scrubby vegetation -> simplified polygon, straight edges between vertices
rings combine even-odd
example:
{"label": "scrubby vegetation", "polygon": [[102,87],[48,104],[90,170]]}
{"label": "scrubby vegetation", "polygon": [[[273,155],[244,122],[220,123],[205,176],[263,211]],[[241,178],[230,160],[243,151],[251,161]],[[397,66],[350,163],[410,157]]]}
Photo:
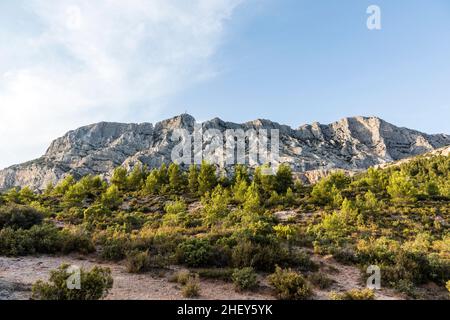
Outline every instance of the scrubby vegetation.
{"label": "scrubby vegetation", "polygon": [[[311,293],[310,284],[321,288],[331,285],[322,274],[312,275],[319,267],[309,259],[311,249],[318,254],[331,254],[338,262],[360,266],[363,276],[368,265],[377,265],[381,268],[382,284],[414,296],[414,289],[430,280],[443,288],[450,277],[450,235],[448,226],[450,214],[450,158],[441,156],[418,158],[407,163],[382,169],[371,168],[366,172],[350,177],[341,172],[333,173],[313,186],[305,185],[299,180],[295,180],[289,167],[282,164],[275,175],[265,175],[262,167],[250,172],[245,166],[236,166],[232,176],[226,176],[207,163],[184,170],[175,164],[151,170],[137,165],[131,172],[117,167],[109,183],[91,175],[77,180],[69,175],[56,186],[50,185],[42,193],[36,193],[27,188],[10,190],[0,195],[0,254],[10,256],[44,253],[59,254],[74,252],[88,253],[94,252],[104,260],[123,261],[130,272],[145,272],[153,268],[164,268],[172,264],[179,264],[189,268],[199,268],[201,277],[214,277],[232,280],[240,290],[254,286],[254,272],[276,272],[269,278],[281,299],[307,298]],[[294,218],[279,220],[274,213],[288,210],[295,211]],[[189,292],[195,292],[195,279],[190,286]]]}
{"label": "scrubby vegetation", "polygon": [[126,262],[127,271],[130,273],[139,273],[147,271],[150,269],[150,259],[149,254],[147,251],[143,252],[139,251],[133,251],[128,253],[127,257]]}
{"label": "scrubby vegetation", "polygon": [[320,289],[326,289],[330,287],[334,282],[334,281],[325,274],[321,272],[316,272],[318,273],[312,273],[308,276],[308,280],[311,284]]}
{"label": "scrubby vegetation", "polygon": [[257,275],[254,270],[250,267],[245,267],[247,268],[239,269],[235,269],[235,270],[232,275],[232,279],[235,286],[235,289],[238,291],[248,290],[252,290],[256,288],[259,284],[259,282],[257,278]]}
{"label": "scrubby vegetation", "polygon": [[269,276],[269,283],[275,288],[278,298],[284,300],[301,300],[308,299],[312,295],[312,291],[308,284],[306,280],[301,274],[290,269],[282,269],[277,266],[275,272]]}
{"label": "scrubby vegetation", "polygon": [[200,288],[199,273],[192,273],[186,270],[182,270],[174,274],[173,275],[170,280],[171,282],[175,282],[181,285],[181,292],[184,298],[194,298],[200,296]]}

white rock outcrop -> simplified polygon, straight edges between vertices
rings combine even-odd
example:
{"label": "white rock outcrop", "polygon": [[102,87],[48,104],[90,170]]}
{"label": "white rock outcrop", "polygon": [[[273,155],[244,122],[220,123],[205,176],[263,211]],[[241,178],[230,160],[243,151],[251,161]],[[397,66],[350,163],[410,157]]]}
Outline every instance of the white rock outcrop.
{"label": "white rock outcrop", "polygon": [[[216,129],[223,132],[227,129],[280,129],[280,158],[282,162],[289,163],[296,174],[309,181],[314,181],[328,172],[338,169],[349,171],[356,171],[366,169],[371,166],[384,164],[432,151],[450,145],[450,136],[444,134],[430,135],[405,128],[400,128],[375,117],[351,117],[326,125],[315,123],[311,125],[304,125],[297,129],[266,120],[257,120],[241,124],[225,122],[217,118],[201,124],[204,129]],[[45,154],[39,159],[0,170],[0,189],[4,190],[16,186],[29,186],[35,189],[43,189],[49,183],[56,183],[69,174],[79,177],[88,174],[101,175],[107,179],[115,167],[123,165],[131,169],[136,163],[142,163],[151,168],[160,166],[163,162],[170,163],[172,150],[176,143],[171,140],[173,130],[183,128],[192,132],[196,121],[192,116],[185,114],[152,125],[148,123],[136,124],[108,123],[103,122],[79,128],[53,141]]]}

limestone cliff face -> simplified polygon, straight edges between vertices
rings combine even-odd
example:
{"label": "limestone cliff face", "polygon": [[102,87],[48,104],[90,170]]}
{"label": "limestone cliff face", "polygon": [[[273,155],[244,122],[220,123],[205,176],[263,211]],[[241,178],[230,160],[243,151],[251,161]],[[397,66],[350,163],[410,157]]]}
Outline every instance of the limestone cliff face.
{"label": "limestone cliff face", "polygon": [[[388,163],[435,150],[450,145],[450,135],[430,135],[404,128],[400,128],[375,117],[351,117],[326,125],[318,124],[304,125],[297,129],[266,120],[257,120],[241,124],[225,122],[218,118],[202,123],[203,130],[214,129],[223,132],[228,129],[278,129],[280,133],[280,161],[290,164],[295,173],[310,181],[314,181],[328,172],[338,169],[349,171],[357,171],[373,166]],[[193,132],[196,121],[192,116],[184,114],[155,124],[145,123],[141,124],[99,123],[83,127],[70,132],[52,142],[46,153],[39,159],[10,167],[0,171],[0,189],[6,189],[16,186],[29,186],[35,189],[43,189],[49,182],[56,183],[69,174],[79,177],[88,174],[99,174],[107,179],[114,168],[121,165],[131,168],[137,163],[142,163],[151,168],[160,166],[163,162],[170,163],[172,150],[178,143],[171,140],[173,130],[181,128]],[[208,148],[208,142],[204,142],[203,148]]]}

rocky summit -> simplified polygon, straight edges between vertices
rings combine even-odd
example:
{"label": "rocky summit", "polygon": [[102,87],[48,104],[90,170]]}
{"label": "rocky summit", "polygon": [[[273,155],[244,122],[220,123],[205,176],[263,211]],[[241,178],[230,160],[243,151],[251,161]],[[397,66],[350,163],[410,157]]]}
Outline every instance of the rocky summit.
{"label": "rocky summit", "polygon": [[[241,124],[222,121],[218,118],[201,123],[203,130],[216,129],[224,132],[228,129],[241,129],[245,131],[251,129],[278,129],[280,138],[280,162],[289,163],[296,174],[312,183],[328,172],[339,169],[351,172],[357,171],[418,155],[450,145],[450,136],[445,134],[431,135],[405,128],[397,127],[376,117],[351,117],[326,125],[316,123],[304,125],[296,129],[267,120],[257,120]],[[70,132],[52,142],[46,153],[38,159],[21,164],[15,165],[0,171],[0,189],[29,186],[33,189],[43,189],[50,183],[56,183],[69,174],[77,178],[88,174],[99,175],[108,179],[115,167],[122,166],[130,168],[139,163],[146,165],[150,168],[158,167],[163,163],[170,163],[172,150],[179,142],[172,141],[172,134],[175,129],[185,129],[192,133],[197,122],[192,116],[184,114],[179,116],[153,124],[148,123],[136,124],[109,123],[103,122],[83,127]],[[203,148],[207,147],[208,142],[204,141]]]}

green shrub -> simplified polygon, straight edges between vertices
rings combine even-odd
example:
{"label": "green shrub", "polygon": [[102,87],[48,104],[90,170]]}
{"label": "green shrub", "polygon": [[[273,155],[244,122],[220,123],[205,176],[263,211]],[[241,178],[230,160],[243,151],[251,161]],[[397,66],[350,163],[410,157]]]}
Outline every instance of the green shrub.
{"label": "green shrub", "polygon": [[235,286],[235,289],[239,291],[250,290],[255,289],[259,284],[258,280],[257,279],[257,275],[254,270],[253,268],[249,267],[241,269],[235,269],[232,275],[232,279]]}
{"label": "green shrub", "polygon": [[427,256],[427,262],[428,266],[427,273],[428,271],[427,278],[439,284],[444,284],[450,277],[450,259],[441,258],[436,254],[431,254]]}
{"label": "green shrub", "polygon": [[127,241],[125,239],[117,238],[111,238],[113,239],[108,239],[103,243],[100,254],[102,259],[112,261],[119,261],[125,258],[129,246]]}
{"label": "green shrub", "polygon": [[24,255],[31,254],[35,253],[34,246],[31,238],[28,234],[27,230],[15,230],[11,228],[5,228],[0,230],[0,255],[9,256],[19,256]]}
{"label": "green shrub", "polygon": [[294,250],[295,251],[290,252],[285,259],[286,261],[282,264],[285,265],[289,265],[294,266],[302,271],[306,272],[307,271],[317,271],[319,267],[318,266],[314,261],[312,261],[310,257],[306,252]]}
{"label": "green shrub", "polygon": [[62,232],[52,224],[44,224],[42,225],[35,225],[30,229],[26,231],[26,236],[29,237],[33,244],[33,251],[37,253],[56,253],[62,251],[63,248],[64,236]]}
{"label": "green shrub", "polygon": [[205,161],[203,161],[200,167],[200,170],[198,176],[198,191],[201,195],[205,194],[205,193],[213,190],[217,183],[216,170],[214,166],[210,164]]}
{"label": "green shrub", "polygon": [[91,230],[98,229],[106,229],[111,222],[112,217],[111,210],[104,206],[100,204],[94,204],[85,210],[84,213],[83,221],[86,227]]}
{"label": "green shrub", "polygon": [[193,276],[191,275],[188,279],[186,283],[183,287],[182,289],[182,293],[183,297],[188,298],[192,298],[200,296],[200,284],[198,275]]}
{"label": "green shrub", "polygon": [[66,228],[61,231],[62,239],[62,246],[61,250],[63,253],[78,252],[84,254],[95,252],[95,247],[91,237],[89,233],[85,230],[81,228],[77,227],[71,228]]}
{"label": "green shrub", "polygon": [[448,261],[439,257],[434,254],[426,255],[426,252],[414,252],[406,251],[403,249],[399,248],[391,253],[396,254],[389,259],[373,259],[368,263],[371,264],[378,261],[383,271],[383,278],[386,283],[397,288],[399,280],[408,281],[414,284],[422,284],[428,281],[434,281],[443,285],[450,275],[450,265]]}
{"label": "green shrub", "polygon": [[173,261],[173,256],[170,256],[164,255],[160,253],[156,253],[154,254],[150,254],[150,267],[153,268],[160,268],[158,269],[167,268]]}
{"label": "green shrub", "polygon": [[217,244],[212,247],[212,251],[210,259],[210,264],[215,267],[222,268],[227,267],[231,265],[232,255],[232,251],[229,246],[218,244]]}
{"label": "green shrub", "polygon": [[353,249],[346,247],[342,248],[332,248],[331,252],[335,260],[343,264],[345,264],[350,265],[358,262],[358,257],[356,253]]}
{"label": "green shrub", "polygon": [[375,295],[373,290],[369,289],[353,289],[342,293],[338,293],[332,292],[329,297],[333,300],[373,300],[375,299]]}
{"label": "green shrub", "polygon": [[320,205],[339,205],[339,203],[336,203],[338,198],[341,199],[341,193],[340,191],[344,188],[350,183],[350,179],[342,172],[337,172],[332,174],[327,177],[322,179],[316,184],[314,186],[311,192],[311,197],[313,202]]}
{"label": "green shrub", "polygon": [[43,219],[43,214],[39,212],[35,209],[31,207],[20,205],[8,205],[0,208],[0,229],[9,227],[13,229],[29,229],[35,225],[41,224]]}
{"label": "green shrub", "polygon": [[402,293],[403,293],[412,298],[416,298],[418,297],[418,293],[417,292],[416,287],[413,282],[407,279],[400,279],[393,283],[394,289]]}
{"label": "green shrub", "polygon": [[390,177],[389,181],[389,185],[387,187],[387,191],[391,197],[393,202],[402,203],[412,202],[416,201],[417,190],[416,189],[410,178],[406,173],[402,171],[398,171],[393,173]]}
{"label": "green shrub", "polygon": [[299,300],[308,299],[312,295],[312,291],[304,277],[300,274],[290,269],[283,269],[277,266],[275,272],[268,277],[269,282],[275,289],[277,297],[282,300]]}
{"label": "green shrub", "polygon": [[223,188],[220,184],[211,192],[207,192],[203,198],[202,196],[203,212],[203,218],[204,224],[210,227],[219,224],[223,223],[224,218],[228,216],[229,212],[228,206],[230,202],[230,198],[228,190]]}
{"label": "green shrub", "polygon": [[313,273],[308,276],[308,281],[316,287],[323,290],[328,288],[333,285],[335,281],[327,276],[327,275],[321,272],[316,272],[318,273]]}
{"label": "green shrub", "polygon": [[189,221],[188,212],[187,206],[185,202],[181,200],[176,201],[165,204],[165,208],[166,214],[162,217],[163,226],[172,227],[178,227],[176,226],[185,227],[189,227],[191,221]]}
{"label": "green shrub", "polygon": [[241,241],[233,248],[232,253],[232,262],[233,266],[238,267],[248,267],[253,266],[255,247],[251,241]]}
{"label": "green shrub", "polygon": [[98,300],[106,297],[113,284],[113,280],[110,269],[98,267],[97,266],[88,271],[80,269],[80,289],[69,289],[67,281],[71,274],[69,271],[69,265],[61,265],[58,269],[51,271],[49,282],[44,282],[40,280],[33,284],[32,289],[32,299],[39,300]]}
{"label": "green shrub", "polygon": [[276,175],[275,183],[276,191],[280,194],[285,194],[288,189],[293,187],[294,185],[292,171],[291,167],[287,164],[281,164],[278,168]]}
{"label": "green shrub", "polygon": [[126,267],[128,272],[131,273],[141,273],[149,270],[150,268],[150,261],[149,252],[147,251],[143,252],[137,251],[139,250],[135,250],[130,252],[129,252],[126,257]]}
{"label": "green shrub", "polygon": [[184,263],[188,266],[193,267],[198,267],[205,266],[209,264],[212,253],[212,247],[208,240],[202,239],[192,238],[185,241],[178,246],[177,252],[180,262]]}
{"label": "green shrub", "polygon": [[306,253],[296,250],[289,250],[279,242],[276,241],[266,244],[255,243],[251,241],[245,240],[243,241],[239,241],[236,246],[233,247],[231,257],[232,265],[237,268],[250,267],[260,271],[264,271],[273,272],[276,265],[285,266],[293,266],[297,267],[303,271],[315,271],[318,267],[310,258]]}
{"label": "green shrub", "polygon": [[84,210],[81,208],[76,207],[72,207],[57,214],[57,220],[66,222],[66,223],[74,225],[78,225],[82,223],[83,222],[84,214]]}
{"label": "green shrub", "polygon": [[116,185],[112,185],[102,194],[101,199],[101,204],[107,208],[112,209],[116,209],[122,204],[123,200],[120,193],[119,189]]}

